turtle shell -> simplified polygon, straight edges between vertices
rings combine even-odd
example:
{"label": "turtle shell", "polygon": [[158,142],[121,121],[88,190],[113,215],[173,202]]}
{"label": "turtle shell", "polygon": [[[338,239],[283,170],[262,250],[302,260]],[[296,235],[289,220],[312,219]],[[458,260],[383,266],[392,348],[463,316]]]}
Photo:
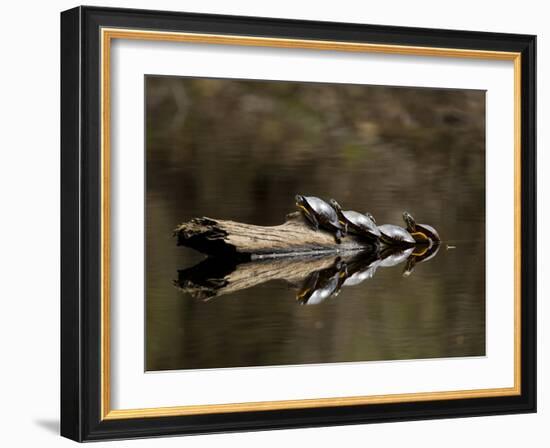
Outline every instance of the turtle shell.
{"label": "turtle shell", "polygon": [[381,238],[383,242],[389,245],[415,245],[415,240],[408,231],[401,227],[396,225],[389,224],[385,224],[378,227],[381,234]]}
{"label": "turtle shell", "polygon": [[317,197],[311,196],[303,196],[303,198],[311,210],[322,223],[329,224],[341,230],[342,226],[338,220],[338,216],[335,210],[325,201]]}
{"label": "turtle shell", "polygon": [[410,256],[414,250],[412,247],[404,250],[400,250],[395,248],[388,248],[381,253],[382,259],[379,264],[380,267],[392,267],[397,265],[407,260]]}
{"label": "turtle shell", "polygon": [[319,277],[319,271],[315,271],[307,276],[299,290],[296,295],[296,299],[300,301],[305,303],[309,297],[315,290]]}
{"label": "turtle shell", "polygon": [[417,258],[417,263],[424,262],[428,261],[434,258],[437,254],[440,248],[440,242],[435,242],[437,243],[433,243],[431,247],[425,252],[421,255],[416,256]]}
{"label": "turtle shell", "polygon": [[440,241],[440,237],[436,229],[433,227],[429,225],[425,224],[416,224],[416,232],[422,233],[423,234],[430,239],[435,242],[439,242]]}
{"label": "turtle shell", "polygon": [[339,282],[339,275],[335,274],[334,276],[330,278],[325,282],[321,285],[317,285],[315,290],[309,296],[304,304],[311,305],[315,305],[320,303],[324,301],[334,294],[338,288]]}
{"label": "turtle shell", "polygon": [[365,214],[360,213],[355,211],[350,210],[348,211],[342,211],[342,215],[348,223],[348,227],[360,233],[367,232],[375,236],[380,237],[381,233],[374,221]]}
{"label": "turtle shell", "polygon": [[411,275],[416,265],[430,260],[434,258],[437,254],[440,247],[440,243],[435,243],[430,247],[421,255],[416,255],[412,253],[408,260],[403,272],[403,276],[407,277]]}
{"label": "turtle shell", "polygon": [[333,295],[338,293],[342,285],[345,274],[346,264],[340,261],[336,261],[334,265],[328,268],[312,273],[305,282],[301,292],[296,296],[301,304],[313,305],[321,303]]}
{"label": "turtle shell", "polygon": [[413,216],[407,212],[403,212],[403,219],[406,224],[406,230],[412,234],[413,238],[418,242],[423,243],[428,242],[425,240],[430,240],[434,242],[439,242],[440,238],[438,233],[435,228],[429,225],[425,224],[417,224]]}
{"label": "turtle shell", "polygon": [[363,269],[357,271],[345,279],[343,286],[354,286],[359,284],[369,279],[373,278],[374,275],[379,265],[380,261],[378,260],[369,265]]}

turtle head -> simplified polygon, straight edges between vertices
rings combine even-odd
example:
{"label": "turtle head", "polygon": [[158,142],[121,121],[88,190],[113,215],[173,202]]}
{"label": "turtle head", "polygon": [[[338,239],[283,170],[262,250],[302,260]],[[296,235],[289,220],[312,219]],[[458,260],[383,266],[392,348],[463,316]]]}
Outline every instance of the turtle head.
{"label": "turtle head", "polygon": [[372,213],[368,212],[366,212],[365,215],[366,216],[370,219],[376,224],[376,222],[375,218]]}
{"label": "turtle head", "polygon": [[330,199],[330,204],[337,212],[341,212],[342,208],[338,202],[334,199]]}
{"label": "turtle head", "polygon": [[403,211],[403,219],[407,227],[407,230],[411,231],[415,231],[416,227],[416,223],[414,217],[413,219],[412,215],[405,211],[404,213]]}
{"label": "turtle head", "polygon": [[402,275],[406,278],[410,276],[413,272],[416,262],[416,257],[414,256],[410,256],[407,260]]}
{"label": "turtle head", "polygon": [[296,195],[295,197],[295,201],[297,206],[303,206],[304,202],[305,204],[305,199],[303,195]]}

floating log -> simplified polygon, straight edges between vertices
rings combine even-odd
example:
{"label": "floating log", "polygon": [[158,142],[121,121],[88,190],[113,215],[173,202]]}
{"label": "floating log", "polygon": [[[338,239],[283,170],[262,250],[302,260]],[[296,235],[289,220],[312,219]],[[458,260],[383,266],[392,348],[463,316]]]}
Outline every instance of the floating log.
{"label": "floating log", "polygon": [[337,244],[333,233],[320,229],[315,231],[299,212],[288,214],[286,223],[276,226],[259,226],[226,220],[212,219],[207,217],[195,218],[178,226],[174,231],[178,245],[192,248],[208,255],[217,256],[229,256],[242,260],[295,256],[311,254],[338,254],[343,252],[373,249],[373,245],[359,237],[349,235],[343,238],[340,244]]}

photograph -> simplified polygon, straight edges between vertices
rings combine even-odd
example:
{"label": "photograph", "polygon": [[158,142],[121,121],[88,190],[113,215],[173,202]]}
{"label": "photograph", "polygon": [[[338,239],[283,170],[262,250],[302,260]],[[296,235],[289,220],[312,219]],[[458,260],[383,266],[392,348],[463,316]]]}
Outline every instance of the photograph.
{"label": "photograph", "polygon": [[291,81],[146,75],[144,80],[145,124],[145,371],[233,368],[470,357],[486,356],[486,149],[486,90]]}
{"label": "photograph", "polygon": [[[386,19],[339,7],[338,14],[322,15],[293,3],[292,14],[255,15],[254,10],[184,11],[78,6],[61,11],[59,33],[60,89],[41,89],[60,97],[60,127],[43,124],[60,142],[61,161],[46,173],[60,172],[60,286],[61,316],[37,320],[62,324],[55,340],[58,366],[46,371],[59,374],[59,434],[77,442],[220,433],[311,428],[369,424],[368,438],[376,444],[386,443],[386,430],[373,437],[381,423],[405,424],[429,419],[437,441],[445,438],[459,417],[485,417],[477,426],[491,443],[502,424],[497,415],[537,413],[537,358],[537,246],[537,154],[537,42],[541,27],[516,24],[517,13],[500,13],[491,26],[472,22],[468,7],[423,23],[421,13],[393,7]],[[35,210],[46,202],[19,201],[37,215],[17,225],[48,225]],[[532,429],[533,416],[505,440],[516,441]],[[426,426],[419,426],[418,440],[425,440]]]}

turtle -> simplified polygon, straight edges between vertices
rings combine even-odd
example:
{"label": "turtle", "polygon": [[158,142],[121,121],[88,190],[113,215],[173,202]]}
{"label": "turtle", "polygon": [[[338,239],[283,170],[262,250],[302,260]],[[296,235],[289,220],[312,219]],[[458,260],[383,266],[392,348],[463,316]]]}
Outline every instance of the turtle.
{"label": "turtle", "polygon": [[368,212],[364,214],[351,210],[343,211],[341,206],[334,198],[329,201],[331,205],[337,213],[340,223],[344,226],[346,233],[352,233],[360,236],[372,242],[377,243],[381,235],[376,223],[371,219],[372,215]]}
{"label": "turtle", "polygon": [[354,286],[360,284],[365,281],[373,278],[381,260],[378,251],[365,253],[362,251],[361,253],[346,262],[347,266],[347,275],[343,283],[343,286]]}
{"label": "turtle", "polygon": [[329,231],[334,232],[336,243],[340,244],[342,236],[345,236],[345,228],[338,219],[338,216],[336,212],[326,201],[314,196],[295,195],[296,205],[312,225],[315,230],[319,230],[319,227]]}
{"label": "turtle", "polygon": [[439,250],[440,246],[440,242],[431,242],[429,247],[424,249],[419,252],[413,251],[407,260],[405,267],[403,271],[403,276],[407,277],[411,275],[416,265],[430,260],[435,257]]}
{"label": "turtle", "polygon": [[301,304],[305,304],[308,300],[315,290],[317,283],[319,279],[320,270],[317,270],[307,275],[307,276],[300,286],[298,291],[296,294],[296,300]]}
{"label": "turtle", "polygon": [[378,267],[392,267],[404,262],[411,256],[415,249],[414,247],[405,248],[391,247],[386,247],[380,254],[381,259],[378,264]]}
{"label": "turtle", "polygon": [[385,224],[378,227],[381,234],[380,238],[383,243],[390,246],[410,247],[416,244],[416,242],[412,235],[406,230],[400,226],[389,224]]}
{"label": "turtle", "polygon": [[441,241],[440,237],[436,229],[429,225],[425,224],[417,224],[415,220],[411,214],[405,211],[403,214],[403,219],[406,225],[407,230],[410,232],[414,239],[418,242],[426,242],[430,240],[438,243]]}
{"label": "turtle", "polygon": [[297,299],[300,304],[315,305],[320,303],[332,296],[338,295],[340,291],[347,274],[346,264],[338,257],[332,266],[312,273],[306,278],[296,296]]}

